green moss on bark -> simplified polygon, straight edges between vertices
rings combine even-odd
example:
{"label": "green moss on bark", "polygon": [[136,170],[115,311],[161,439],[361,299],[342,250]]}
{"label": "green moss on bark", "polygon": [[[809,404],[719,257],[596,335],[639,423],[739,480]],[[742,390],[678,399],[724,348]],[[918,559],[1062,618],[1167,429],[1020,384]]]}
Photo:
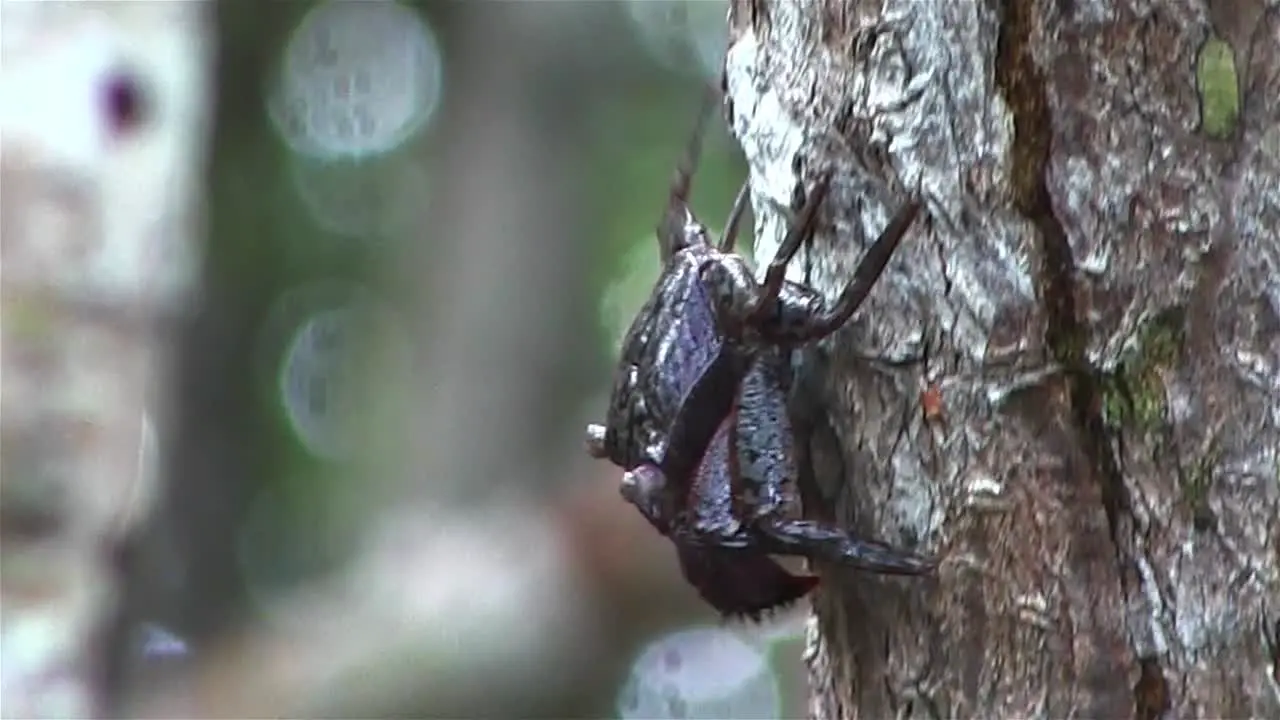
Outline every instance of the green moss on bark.
{"label": "green moss on bark", "polygon": [[1196,83],[1199,96],[1202,128],[1207,135],[1216,139],[1226,139],[1235,132],[1240,109],[1239,80],[1232,46],[1216,36],[1211,36],[1200,49],[1196,67]]}
{"label": "green moss on bark", "polygon": [[1145,325],[1140,333],[1134,349],[1121,362],[1115,371],[1103,377],[1103,411],[1107,424],[1111,429],[1148,435],[1159,432],[1167,426],[1167,395],[1163,373],[1176,364],[1183,344],[1185,332],[1185,314],[1181,308],[1174,308],[1162,312]]}

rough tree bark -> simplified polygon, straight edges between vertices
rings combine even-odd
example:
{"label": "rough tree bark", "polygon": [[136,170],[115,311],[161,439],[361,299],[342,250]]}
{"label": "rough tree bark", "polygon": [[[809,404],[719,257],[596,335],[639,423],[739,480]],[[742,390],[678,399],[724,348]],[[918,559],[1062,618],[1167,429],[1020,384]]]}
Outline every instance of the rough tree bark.
{"label": "rough tree bark", "polygon": [[730,121],[749,161],[760,250],[767,257],[781,237],[796,186],[826,165],[838,170],[822,230],[792,275],[833,294],[892,212],[919,187],[932,219],[912,232],[852,327],[800,358],[801,384],[815,390],[806,450],[814,473],[805,490],[808,515],[831,514],[863,532],[944,555],[935,580],[889,580],[825,569],[825,589],[816,597],[808,650],[814,717],[1280,717],[1280,187],[1280,4],[1273,1],[827,0],[823,2],[736,0],[731,7],[727,86]]}

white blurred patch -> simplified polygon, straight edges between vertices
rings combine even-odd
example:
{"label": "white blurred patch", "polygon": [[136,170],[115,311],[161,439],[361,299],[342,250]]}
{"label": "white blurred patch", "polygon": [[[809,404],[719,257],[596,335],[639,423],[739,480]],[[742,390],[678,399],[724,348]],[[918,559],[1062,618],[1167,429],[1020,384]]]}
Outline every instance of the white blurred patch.
{"label": "white blurred patch", "polygon": [[187,643],[182,639],[162,626],[152,623],[144,623],[140,630],[140,649],[143,657],[149,660],[158,660],[178,658],[186,656],[189,651]]}
{"label": "white blurred patch", "polygon": [[[101,103],[96,88],[109,74],[120,55],[117,38],[104,23],[85,21],[66,29],[68,36],[60,39],[23,33],[20,59],[0,74],[0,123],[6,145],[22,145],[43,161],[69,170],[98,171],[107,151],[108,131],[102,120]],[[9,37],[18,31],[8,29],[10,3],[5,3],[6,51]],[[7,65],[14,62],[14,53],[6,52],[4,61]]]}
{"label": "white blurred patch", "polygon": [[405,699],[437,696],[466,697],[497,678],[526,687],[560,686],[581,674],[580,659],[593,656],[599,630],[553,519],[526,506],[495,503],[484,511],[426,508],[403,502],[396,510],[380,515],[345,569],[298,587],[265,607],[266,621],[250,638],[255,663],[281,665],[270,691],[285,701],[289,717],[312,717],[322,709],[394,706]]}
{"label": "white blurred patch", "polygon": [[775,718],[780,711],[780,694],[779,683],[763,653],[730,631],[718,628],[696,628],[677,632],[659,639],[643,651],[635,662],[618,700],[618,714],[622,719],[697,718],[718,718],[722,720],[741,718]]}
{"label": "white blurred patch", "polygon": [[[182,227],[193,204],[208,118],[205,108],[206,49],[198,32],[201,4],[95,3],[91,12],[84,3],[5,2],[0,32],[4,39],[0,72],[0,137],[3,143],[7,280],[48,286],[69,297],[89,298],[94,302],[149,302],[156,308],[177,309],[191,291],[198,268],[198,249]],[[138,102],[138,115],[126,130],[113,127],[109,88],[126,85]]]}
{"label": "white blurred patch", "polygon": [[67,661],[59,662],[59,658],[69,658],[76,628],[71,628],[59,617],[56,610],[33,610],[18,617],[12,612],[0,629],[0,645],[6,652],[0,666],[0,687],[3,691],[3,718],[70,718],[89,717],[90,699]]}
{"label": "white blurred patch", "polygon": [[381,0],[374,2],[327,2],[317,5],[305,16],[289,40],[282,59],[278,83],[270,99],[270,114],[286,143],[297,153],[314,157],[365,156],[382,153],[400,145],[419,130],[435,113],[443,87],[442,59],[434,34],[416,11],[398,3]]}
{"label": "white blurred patch", "polygon": [[129,499],[122,507],[122,514],[119,521],[119,527],[122,532],[126,532],[141,522],[152,509],[155,496],[159,489],[160,449],[156,428],[148,413],[145,411],[141,414],[136,479],[131,486]]}

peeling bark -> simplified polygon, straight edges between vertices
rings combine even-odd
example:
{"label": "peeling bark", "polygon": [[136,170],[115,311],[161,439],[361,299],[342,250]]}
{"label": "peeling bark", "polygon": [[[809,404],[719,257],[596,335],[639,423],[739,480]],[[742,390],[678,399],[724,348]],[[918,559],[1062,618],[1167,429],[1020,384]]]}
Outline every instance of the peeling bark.
{"label": "peeling bark", "polygon": [[985,3],[926,0],[791,2],[740,0],[732,4],[726,78],[730,121],[749,161],[759,254],[769,255],[783,235],[795,189],[823,167],[837,168],[823,227],[792,275],[834,296],[868,244],[911,191],[924,194],[932,218],[912,232],[851,327],[799,358],[802,386],[814,389],[806,452],[814,464],[805,513],[833,517],[868,535],[944,555],[936,580],[882,579],[826,567],[809,630],[813,717],[1280,717],[1280,221],[1280,3],[1272,1],[994,0]]}

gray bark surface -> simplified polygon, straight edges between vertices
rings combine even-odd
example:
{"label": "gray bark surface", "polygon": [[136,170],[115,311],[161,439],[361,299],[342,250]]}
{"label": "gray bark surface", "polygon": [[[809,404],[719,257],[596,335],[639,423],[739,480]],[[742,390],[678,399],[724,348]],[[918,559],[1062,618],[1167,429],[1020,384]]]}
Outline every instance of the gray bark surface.
{"label": "gray bark surface", "polygon": [[768,257],[783,235],[797,187],[828,165],[838,171],[818,235],[789,275],[835,296],[868,244],[912,191],[925,195],[931,218],[913,229],[858,317],[832,340],[802,354],[799,372],[815,401],[808,410],[806,515],[833,517],[866,534],[944,557],[934,580],[887,579],[825,567],[810,629],[811,715],[821,717],[1280,717],[1280,170],[1280,3],[1088,0],[977,2],[914,0],[732,3],[726,79],[730,122],[750,164],[758,257]]}

